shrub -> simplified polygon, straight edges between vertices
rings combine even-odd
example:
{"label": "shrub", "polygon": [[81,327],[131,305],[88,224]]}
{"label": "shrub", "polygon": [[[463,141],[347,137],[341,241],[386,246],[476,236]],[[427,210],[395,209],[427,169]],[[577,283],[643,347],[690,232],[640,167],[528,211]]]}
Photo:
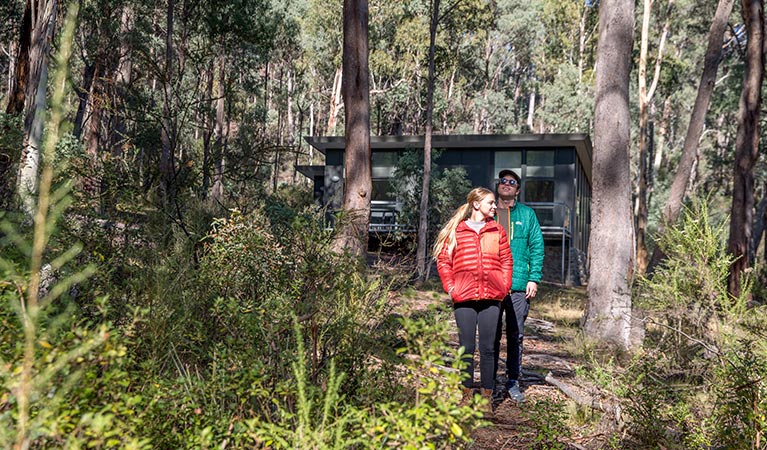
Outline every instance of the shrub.
{"label": "shrub", "polygon": [[[458,207],[465,202],[466,196],[472,187],[464,168],[441,169],[432,163],[430,187],[430,207],[428,228],[433,235],[428,238],[432,242],[442,225],[450,218]],[[400,223],[407,224],[413,229],[418,229],[421,188],[423,181],[423,152],[411,151],[406,151],[398,161],[392,181],[393,193],[402,204],[402,210],[398,219]],[[432,154],[433,161],[437,159],[440,153],[440,149],[435,149]]]}
{"label": "shrub", "polygon": [[569,435],[569,430],[566,424],[567,415],[563,404],[544,399],[533,402],[522,411],[528,421],[526,428],[535,434],[530,449],[563,450],[568,447],[561,440]]}
{"label": "shrub", "polygon": [[715,442],[727,448],[763,448],[767,444],[765,434],[767,430],[767,379],[767,354],[764,347],[751,339],[740,339],[724,351],[723,364],[717,366],[711,388],[716,399],[712,416]]}
{"label": "shrub", "polygon": [[[457,369],[460,359],[460,352],[447,350],[447,321],[435,321],[431,318],[402,319],[404,347],[398,352],[409,356],[401,360],[401,369],[408,386],[413,389],[413,395],[404,393],[399,400],[371,404],[356,404],[346,388],[347,376],[336,371],[332,362],[325,382],[320,385],[311,383],[307,369],[309,361],[301,359],[306,350],[300,345],[293,364],[294,378],[288,382],[297,395],[292,403],[277,399],[278,411],[269,423],[254,418],[246,421],[247,433],[257,446],[284,448],[338,449],[344,448],[373,449],[387,447],[408,449],[437,448],[452,448],[456,443],[468,441],[470,431],[480,423],[476,405],[458,406],[460,373]],[[446,367],[445,354],[453,361],[451,368]],[[377,367],[369,367],[368,371],[376,371]],[[298,335],[297,342],[303,341]]]}
{"label": "shrub", "polygon": [[762,341],[767,325],[762,306],[747,310],[746,301],[751,281],[744,284],[742,297],[732,299],[727,292],[727,274],[733,259],[724,250],[724,225],[714,226],[710,221],[707,204],[695,200],[677,226],[670,228],[658,243],[668,257],[651,278],[640,280],[637,299],[645,310],[648,331],[642,352],[636,355],[630,367],[621,375],[624,409],[629,420],[629,431],[635,444],[644,447],[686,448],[716,446],[731,448],[752,448],[751,443],[763,441],[765,396],[767,373],[767,353],[764,346],[753,344]]}

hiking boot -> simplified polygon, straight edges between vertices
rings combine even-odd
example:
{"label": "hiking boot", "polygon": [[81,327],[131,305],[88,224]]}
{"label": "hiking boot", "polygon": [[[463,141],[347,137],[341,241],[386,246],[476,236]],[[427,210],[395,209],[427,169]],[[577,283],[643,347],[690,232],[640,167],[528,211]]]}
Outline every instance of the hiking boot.
{"label": "hiking boot", "polygon": [[486,389],[482,388],[480,391],[481,397],[487,401],[487,405],[482,408],[483,415],[488,419],[493,417],[493,389]]}
{"label": "hiking boot", "polygon": [[524,394],[520,390],[519,382],[516,380],[508,380],[506,384],[506,390],[510,398],[515,402],[520,403],[524,401]]}
{"label": "hiking boot", "polygon": [[468,388],[464,386],[461,386],[461,389],[462,397],[458,405],[461,407],[466,406],[470,404],[473,398],[474,393],[472,388]]}

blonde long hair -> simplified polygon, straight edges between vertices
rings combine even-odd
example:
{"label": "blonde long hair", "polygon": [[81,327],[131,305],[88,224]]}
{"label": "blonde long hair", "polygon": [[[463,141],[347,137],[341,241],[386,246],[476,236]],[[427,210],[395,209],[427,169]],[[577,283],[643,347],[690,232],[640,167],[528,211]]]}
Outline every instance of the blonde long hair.
{"label": "blonde long hair", "polygon": [[451,255],[456,244],[455,231],[458,225],[470,217],[472,212],[472,204],[475,202],[481,202],[486,196],[495,194],[490,190],[483,187],[478,187],[471,190],[467,196],[467,202],[459,207],[451,218],[440,231],[433,248],[433,258],[436,259],[447,244],[448,253]]}

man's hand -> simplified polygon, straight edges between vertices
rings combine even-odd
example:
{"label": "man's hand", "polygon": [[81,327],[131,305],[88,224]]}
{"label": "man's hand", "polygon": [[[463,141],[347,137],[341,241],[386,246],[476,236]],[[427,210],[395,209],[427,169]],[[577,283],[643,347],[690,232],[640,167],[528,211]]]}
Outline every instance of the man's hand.
{"label": "man's hand", "polygon": [[526,299],[530,299],[535,298],[536,294],[537,296],[538,285],[536,282],[530,281],[527,283],[526,290]]}

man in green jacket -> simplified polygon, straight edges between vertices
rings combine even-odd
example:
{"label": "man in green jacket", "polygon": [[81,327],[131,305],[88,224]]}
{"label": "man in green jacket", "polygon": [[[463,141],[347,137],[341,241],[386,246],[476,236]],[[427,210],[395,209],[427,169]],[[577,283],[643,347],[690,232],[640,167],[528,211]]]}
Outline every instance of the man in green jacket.
{"label": "man in green jacket", "polygon": [[500,343],[502,332],[502,322],[505,311],[507,344],[506,370],[507,380],[505,389],[511,399],[517,402],[522,402],[524,397],[519,384],[523,347],[524,323],[529,312],[530,300],[536,296],[542,273],[544,254],[544,242],[540,226],[534,210],[516,201],[521,189],[519,176],[512,170],[504,169],[499,172],[497,211],[497,220],[505,229],[509,238],[513,261],[512,291],[504,300],[498,326],[495,345],[496,367],[500,351]]}

